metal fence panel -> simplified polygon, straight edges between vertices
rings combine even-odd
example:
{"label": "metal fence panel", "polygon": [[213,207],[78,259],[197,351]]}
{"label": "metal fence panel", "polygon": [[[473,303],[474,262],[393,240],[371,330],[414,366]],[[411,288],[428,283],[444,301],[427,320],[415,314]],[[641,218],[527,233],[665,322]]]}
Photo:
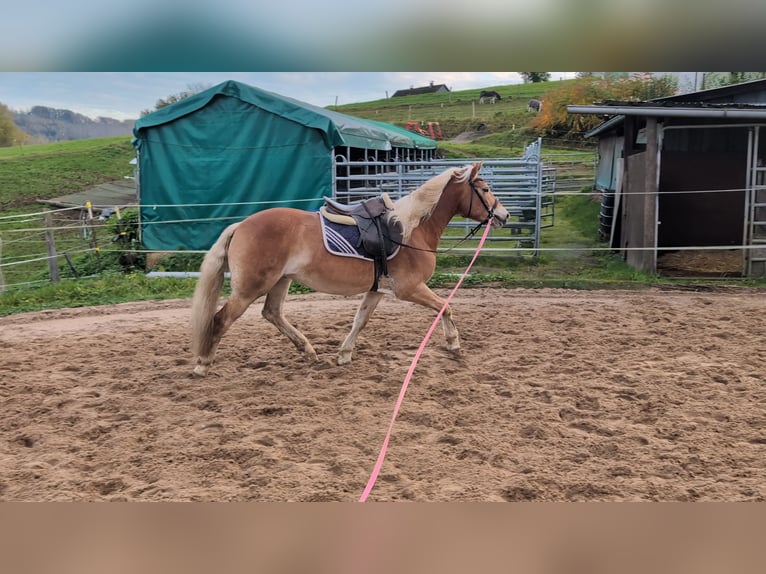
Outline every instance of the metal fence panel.
{"label": "metal fence panel", "polygon": [[[540,246],[540,229],[554,225],[554,214],[556,183],[556,168],[543,166],[541,154],[541,139],[527,146],[521,158],[478,158],[470,161],[483,161],[482,176],[511,215],[503,228],[492,229],[487,240],[493,243],[493,250],[531,250],[533,255]],[[345,157],[337,156],[334,187],[336,200],[347,203],[373,197],[385,192],[394,200],[408,194],[428,180],[451,167],[463,167],[469,160],[425,159],[381,161],[370,158],[365,161],[348,161]],[[449,225],[442,239],[445,245],[462,238],[476,223],[462,218],[455,218]]]}

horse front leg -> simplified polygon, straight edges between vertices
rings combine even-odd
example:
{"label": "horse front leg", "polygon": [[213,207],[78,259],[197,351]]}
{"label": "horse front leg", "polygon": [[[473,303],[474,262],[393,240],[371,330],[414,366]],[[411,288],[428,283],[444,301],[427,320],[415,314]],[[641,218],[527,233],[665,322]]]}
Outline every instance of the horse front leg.
{"label": "horse front leg", "polygon": [[351,330],[340,347],[339,354],[337,360],[337,365],[344,365],[351,362],[352,354],[358,334],[364,328],[373,312],[384,295],[376,291],[368,291],[363,298],[361,304],[357,310]]}
{"label": "horse front leg", "polygon": [[290,339],[299,351],[303,352],[307,359],[312,362],[317,360],[318,356],[315,350],[306,337],[296,328],[287,321],[283,314],[283,304],[289,289],[292,280],[288,278],[281,278],[268,293],[262,311],[262,316],[277,327],[279,331]]}
{"label": "horse front leg", "polygon": [[[414,303],[439,311],[444,307],[445,300],[434,293],[425,283],[421,283],[411,291],[407,293],[397,293],[397,297],[403,300]],[[457,355],[460,355],[460,341],[458,331],[452,318],[452,312],[449,304],[445,309],[441,320],[446,342],[447,349]]]}

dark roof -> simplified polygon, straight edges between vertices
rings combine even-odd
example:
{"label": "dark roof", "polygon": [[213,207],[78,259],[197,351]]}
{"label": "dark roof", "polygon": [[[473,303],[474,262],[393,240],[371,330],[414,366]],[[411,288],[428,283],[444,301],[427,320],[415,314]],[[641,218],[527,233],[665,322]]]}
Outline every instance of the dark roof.
{"label": "dark roof", "polygon": [[610,106],[623,108],[628,107],[650,109],[666,109],[681,108],[688,109],[692,108],[701,109],[743,109],[762,110],[766,109],[766,104],[735,102],[712,102],[692,100],[680,100],[654,99],[656,100],[639,101],[605,100],[600,103],[594,104],[594,106]]}
{"label": "dark roof", "polygon": [[[638,113],[644,112],[648,115],[663,115],[657,110],[666,110],[671,114],[674,109],[692,111],[697,110],[700,116],[714,114],[714,110],[737,110],[742,112],[738,115],[744,116],[744,112],[766,112],[766,105],[763,101],[763,96],[766,92],[766,80],[755,80],[732,85],[641,101],[625,101],[607,100],[603,102],[593,104],[592,108],[611,108],[620,109],[623,113],[617,112],[603,123],[586,133],[584,137],[589,138],[617,128],[621,125],[625,117],[624,113],[631,113],[625,108],[632,108]],[[743,101],[743,96],[752,96],[753,101],[749,102]],[[608,113],[600,111],[606,118]]]}
{"label": "dark roof", "polygon": [[79,192],[46,200],[38,200],[43,203],[62,208],[77,207],[85,208],[86,202],[90,201],[93,207],[97,209],[108,207],[124,207],[137,204],[136,182],[131,178],[103,183]]}
{"label": "dark roof", "polygon": [[429,93],[446,92],[450,91],[448,87],[444,84],[430,84],[430,85],[422,87],[398,90],[394,93],[392,97],[398,97],[403,96],[425,94]]}

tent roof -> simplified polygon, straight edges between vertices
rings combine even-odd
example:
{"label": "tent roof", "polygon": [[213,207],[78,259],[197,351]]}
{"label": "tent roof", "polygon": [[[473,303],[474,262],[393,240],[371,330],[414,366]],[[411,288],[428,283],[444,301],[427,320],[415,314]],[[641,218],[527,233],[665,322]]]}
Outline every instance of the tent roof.
{"label": "tent roof", "polygon": [[175,121],[204,107],[217,96],[233,97],[289,120],[323,132],[330,147],[345,146],[366,149],[389,150],[394,147],[407,148],[434,149],[437,145],[436,141],[407,131],[392,125],[342,114],[238,82],[229,80],[143,117],[136,121],[134,127],[134,136],[139,137],[140,130]]}

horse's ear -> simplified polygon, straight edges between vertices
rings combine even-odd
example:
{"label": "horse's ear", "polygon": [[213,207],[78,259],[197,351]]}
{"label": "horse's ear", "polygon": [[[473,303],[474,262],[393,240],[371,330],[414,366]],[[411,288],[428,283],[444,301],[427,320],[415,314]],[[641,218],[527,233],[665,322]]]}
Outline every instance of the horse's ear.
{"label": "horse's ear", "polygon": [[480,171],[484,161],[480,161],[478,162],[473,163],[472,173],[471,174],[471,179],[475,179],[478,175]]}

